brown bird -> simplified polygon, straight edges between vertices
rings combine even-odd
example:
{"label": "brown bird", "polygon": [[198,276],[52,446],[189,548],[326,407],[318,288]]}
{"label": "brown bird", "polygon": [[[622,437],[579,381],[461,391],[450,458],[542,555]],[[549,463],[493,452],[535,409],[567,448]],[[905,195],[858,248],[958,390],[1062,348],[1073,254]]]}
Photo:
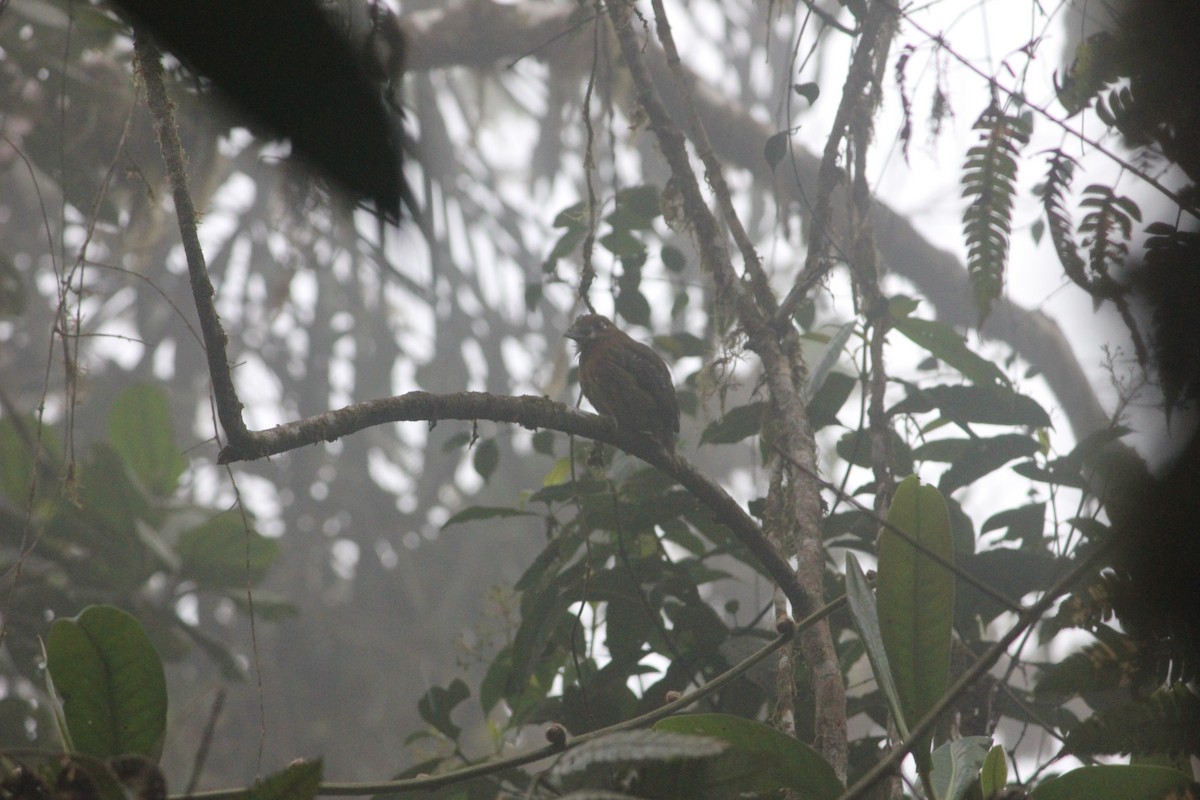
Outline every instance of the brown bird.
{"label": "brown bird", "polygon": [[577,342],[579,350],[579,380],[584,394],[600,414],[613,418],[620,427],[648,434],[668,450],[673,450],[675,435],[680,429],[680,411],[671,374],[663,360],[649,347],[636,341],[616,327],[608,318],[597,314],[588,314],[578,318],[563,335]]}

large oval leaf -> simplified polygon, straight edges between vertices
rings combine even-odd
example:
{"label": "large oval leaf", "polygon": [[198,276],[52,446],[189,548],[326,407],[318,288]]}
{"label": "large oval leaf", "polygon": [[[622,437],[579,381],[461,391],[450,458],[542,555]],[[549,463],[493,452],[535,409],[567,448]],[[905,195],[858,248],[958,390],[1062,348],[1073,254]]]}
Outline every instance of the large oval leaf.
{"label": "large oval leaf", "polygon": [[109,441],[143,486],[157,496],[170,496],[188,463],[174,441],[169,402],[166,393],[158,387],[146,384],[136,384],[125,389],[116,397],[109,414]]}
{"label": "large oval leaf", "polygon": [[91,606],[74,619],[59,619],[52,624],[46,646],[47,672],[52,694],[61,705],[66,740],[73,751],[103,759],[131,753],[158,760],[166,723],[167,699],[163,667],[156,651],[136,619],[122,610],[107,606]]}
{"label": "large oval leaf", "polygon": [[1173,791],[1183,791],[1191,784],[1190,777],[1176,770],[1163,767],[1136,765],[1100,765],[1080,768],[1043,782],[1030,793],[1031,800],[1075,800],[1080,797],[1089,800],[1158,800]]}
{"label": "large oval leaf", "polygon": [[[947,568],[886,527],[880,536],[877,593],[881,633],[906,720],[911,727],[925,716],[945,691],[948,683],[954,600],[954,576]],[[892,501],[888,521],[923,547],[949,562],[953,562],[953,540],[947,507],[940,493],[933,486],[923,485],[914,474],[901,482]],[[929,750],[927,741],[912,750],[919,764],[928,764]]]}

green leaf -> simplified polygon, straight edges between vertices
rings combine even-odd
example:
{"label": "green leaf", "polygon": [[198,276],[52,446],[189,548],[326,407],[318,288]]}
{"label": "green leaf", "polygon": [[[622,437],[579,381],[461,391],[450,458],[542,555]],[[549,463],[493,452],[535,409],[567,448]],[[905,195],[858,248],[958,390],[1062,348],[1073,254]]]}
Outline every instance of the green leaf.
{"label": "green leaf", "polygon": [[557,214],[552,224],[557,228],[579,229],[584,227],[587,219],[587,210],[588,206],[586,202],[580,201],[564,209]]}
{"label": "green leaf", "polygon": [[[951,572],[886,527],[880,534],[877,591],[881,632],[906,720],[913,726],[924,717],[945,692],[949,677],[955,582]],[[916,475],[910,475],[897,487],[888,515],[889,522],[928,550],[951,562],[954,557],[953,539],[947,507],[940,493],[933,486],[922,485]],[[929,739],[912,749],[919,766],[929,759]]]}
{"label": "green leaf", "polygon": [[980,781],[983,798],[989,798],[1007,786],[1007,776],[1006,755],[1002,745],[995,745],[989,751],[980,770]]}
{"label": "green leaf", "polygon": [[1191,777],[1173,769],[1151,766],[1115,765],[1100,765],[1083,767],[1042,782],[1029,795],[1032,800],[1078,800],[1083,797],[1089,800],[1162,800],[1169,792],[1184,792],[1191,784]]}
{"label": "green leaf", "polygon": [[537,516],[531,512],[507,507],[487,506],[471,506],[453,515],[442,526],[443,531],[454,525],[483,520],[501,518],[508,518],[522,516]]}
{"label": "green leaf", "polygon": [[764,148],[764,156],[771,170],[774,171],[778,165],[783,159],[787,153],[790,131],[785,130],[776,133],[769,137]]}
{"label": "green leaf", "polygon": [[122,610],[107,606],[90,606],[74,619],[59,619],[52,624],[46,645],[47,673],[53,684],[52,690],[61,703],[69,742],[73,751],[103,759],[130,753],[157,760],[166,726],[167,699],[164,673],[158,654],[136,619]]}
{"label": "green leaf", "polygon": [[708,425],[701,435],[701,444],[730,444],[758,434],[768,405],[761,401],[757,401],[730,409],[718,420]]}
{"label": "green leaf", "polygon": [[569,455],[558,459],[545,476],[542,483],[543,487],[557,487],[564,486],[571,479],[571,470],[573,462]]}
{"label": "green leaf", "polygon": [[283,770],[268,777],[238,797],[238,800],[312,800],[317,796],[322,776],[322,763],[319,759],[314,761],[306,761],[294,762]]}
{"label": "green leaf", "polygon": [[979,780],[981,768],[988,756],[988,749],[991,742],[990,738],[985,736],[967,736],[944,743],[935,749],[932,755],[933,772],[932,779],[937,800],[960,800]]}
{"label": "green leaf", "polygon": [[896,308],[892,313],[892,326],[906,337],[938,359],[957,370],[977,385],[998,385],[1009,386],[1009,381],[995,363],[977,354],[968,347],[964,338],[952,328],[944,323],[901,315]]}
{"label": "green leaf", "polygon": [[846,557],[846,594],[851,614],[865,649],[878,685],[883,692],[901,738],[908,739],[908,723],[892,674],[881,633],[875,596],[865,577],[857,560],[853,553],[847,552]]}
{"label": "green leaf", "polygon": [[445,688],[435,686],[428,690],[418,703],[418,712],[423,719],[450,740],[457,741],[461,729],[451,721],[451,712],[471,695],[469,689],[461,679],[456,678]]}
{"label": "green leaf", "polygon": [[814,750],[795,738],[756,721],[725,714],[688,714],[664,719],[655,724],[654,730],[708,736],[727,742],[731,747],[708,767],[712,780],[721,791],[719,796],[734,797],[741,793],[771,793],[783,788],[796,790],[806,800],[836,800],[844,791],[844,787],[831,766]]}
{"label": "green leaf", "polygon": [[1006,387],[997,385],[981,386],[939,385],[922,388],[907,384],[910,394],[889,410],[889,414],[926,413],[937,410],[947,419],[954,422],[1037,427],[1051,427],[1051,422],[1048,414],[1037,402]]}
{"label": "green leaf", "polygon": [[113,448],[147,490],[160,497],[170,496],[188,463],[175,443],[172,428],[169,401],[166,393],[157,387],[145,384],[135,384],[122,391],[116,398],[109,412],[108,427],[108,439]]}
{"label": "green leaf", "polygon": [[482,477],[485,482],[489,480],[498,466],[500,455],[498,444],[494,438],[489,438],[478,442],[473,455],[473,466],[477,473]]}
{"label": "green leaf", "polygon": [[259,581],[280,555],[280,546],[277,540],[265,537],[252,529],[247,529],[240,513],[229,510],[181,534],[176,548],[181,562],[180,571],[182,576],[209,588],[244,588],[247,584]]}

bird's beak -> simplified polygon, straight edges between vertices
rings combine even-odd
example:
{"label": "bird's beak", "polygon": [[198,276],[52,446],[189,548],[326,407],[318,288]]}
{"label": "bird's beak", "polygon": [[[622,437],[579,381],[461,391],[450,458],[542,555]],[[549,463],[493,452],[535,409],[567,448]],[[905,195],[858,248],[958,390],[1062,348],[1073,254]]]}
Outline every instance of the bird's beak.
{"label": "bird's beak", "polygon": [[573,323],[563,334],[564,338],[571,339],[578,342],[581,337],[581,333],[578,329],[577,325]]}

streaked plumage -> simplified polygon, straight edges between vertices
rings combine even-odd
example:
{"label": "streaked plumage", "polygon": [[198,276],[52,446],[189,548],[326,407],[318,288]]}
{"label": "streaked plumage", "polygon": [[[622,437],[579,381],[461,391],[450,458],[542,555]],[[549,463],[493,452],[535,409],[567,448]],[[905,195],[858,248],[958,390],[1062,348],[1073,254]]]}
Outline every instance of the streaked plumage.
{"label": "streaked plumage", "polygon": [[578,318],[564,335],[574,340],[579,347],[579,380],[584,394],[600,414],[613,418],[619,426],[648,434],[669,450],[674,448],[675,435],[679,430],[680,411],[671,374],[663,360],[649,347],[631,338],[602,315],[588,314]]}

